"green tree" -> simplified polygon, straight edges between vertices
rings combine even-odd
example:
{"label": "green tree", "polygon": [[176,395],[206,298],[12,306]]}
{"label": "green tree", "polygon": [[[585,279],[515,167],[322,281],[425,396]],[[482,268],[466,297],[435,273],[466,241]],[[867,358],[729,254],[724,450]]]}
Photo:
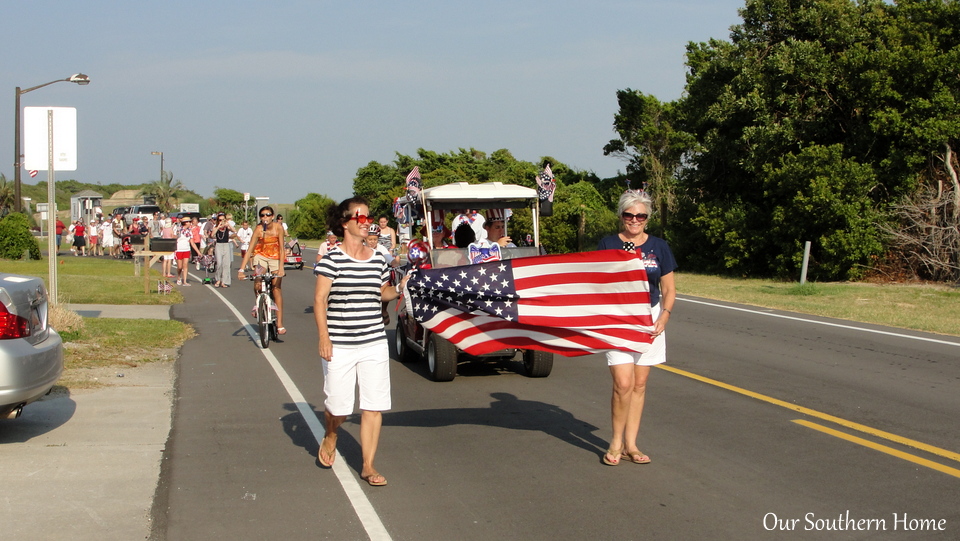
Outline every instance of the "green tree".
{"label": "green tree", "polygon": [[658,203],[661,225],[666,228],[669,212],[676,210],[676,178],[683,156],[694,148],[694,138],[676,127],[681,123],[679,108],[675,102],[662,103],[654,96],[626,88],[617,92],[619,110],[614,119],[614,127],[619,137],[609,142],[603,149],[605,155],[621,156],[629,161],[627,172],[634,184],[633,188],[639,188],[644,181],[648,184],[647,189]]}
{"label": "green tree", "polygon": [[137,195],[140,196],[150,196],[154,197],[162,212],[169,213],[177,208],[178,198],[184,189],[184,187],[181,181],[173,179],[173,173],[169,171],[163,171],[163,178],[151,184],[144,186]]}
{"label": "green tree", "polygon": [[214,196],[210,203],[213,211],[231,213],[237,216],[241,216],[244,213],[245,203],[242,193],[236,190],[225,188],[216,187],[214,191]]}
{"label": "green tree", "polygon": [[0,174],[0,216],[6,215],[10,210],[14,208],[15,196],[15,189],[12,183],[11,184],[1,172]]}
{"label": "green tree", "polygon": [[291,235],[303,239],[324,239],[329,226],[326,222],[328,209],[339,204],[327,196],[310,192],[306,197],[296,201],[296,209],[290,212],[289,225]]}
{"label": "green tree", "polygon": [[[883,249],[880,228],[890,204],[915,191],[926,165],[960,134],[957,76],[960,6],[957,1],[905,0],[892,4],[877,0],[749,0],[740,12],[744,22],[733,28],[730,42],[716,40],[687,46],[688,77],[685,96],[679,104],[683,130],[693,134],[700,145],[680,178],[682,212],[691,219],[678,224],[677,254],[693,269],[795,277],[799,267],[794,244],[813,239],[818,274],[823,279],[856,278]],[[810,214],[805,205],[816,200],[821,208]],[[806,218],[786,227],[786,221],[798,215]],[[852,228],[825,234],[832,227]],[[868,219],[853,219],[853,211]]]}

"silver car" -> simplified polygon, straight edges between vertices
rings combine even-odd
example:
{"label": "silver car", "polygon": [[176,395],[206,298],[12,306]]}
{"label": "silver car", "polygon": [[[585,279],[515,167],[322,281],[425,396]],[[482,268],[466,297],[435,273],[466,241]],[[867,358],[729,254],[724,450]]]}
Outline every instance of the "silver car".
{"label": "silver car", "polygon": [[0,273],[0,419],[10,419],[19,417],[24,406],[48,393],[63,372],[63,351],[61,338],[57,332],[48,326],[48,296],[41,278]]}

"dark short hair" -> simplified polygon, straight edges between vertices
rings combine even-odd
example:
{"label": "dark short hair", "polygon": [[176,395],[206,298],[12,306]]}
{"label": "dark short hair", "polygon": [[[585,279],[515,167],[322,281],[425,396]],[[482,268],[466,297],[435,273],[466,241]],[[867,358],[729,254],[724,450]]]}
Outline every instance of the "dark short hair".
{"label": "dark short hair", "polygon": [[344,200],[338,205],[328,207],[327,221],[329,230],[333,232],[336,236],[341,237],[344,235],[344,230],[343,225],[352,215],[351,208],[356,206],[363,205],[369,206],[367,199],[359,196],[355,196]]}
{"label": "dark short hair", "polygon": [[457,227],[454,233],[454,244],[459,248],[465,248],[467,247],[476,240],[476,236],[472,226],[468,223],[464,222]]}

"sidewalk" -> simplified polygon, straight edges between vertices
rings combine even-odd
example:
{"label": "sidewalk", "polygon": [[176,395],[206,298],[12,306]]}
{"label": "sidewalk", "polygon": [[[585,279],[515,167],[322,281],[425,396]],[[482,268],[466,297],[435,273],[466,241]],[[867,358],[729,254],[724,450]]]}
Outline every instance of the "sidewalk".
{"label": "sidewalk", "polygon": [[[175,374],[173,362],[156,362],[105,373],[110,379],[104,387],[50,395],[27,406],[19,419],[0,422],[0,481],[4,494],[0,504],[0,531],[5,539],[135,540],[149,537],[151,507],[160,471],[161,456],[169,434]],[[170,306],[67,305],[71,309],[87,317],[170,319]]]}

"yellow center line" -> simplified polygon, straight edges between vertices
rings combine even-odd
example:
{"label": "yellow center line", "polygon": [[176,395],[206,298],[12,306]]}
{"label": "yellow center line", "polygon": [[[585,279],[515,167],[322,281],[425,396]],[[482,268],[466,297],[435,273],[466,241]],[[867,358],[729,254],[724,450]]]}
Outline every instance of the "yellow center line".
{"label": "yellow center line", "polygon": [[888,454],[913,463],[933,469],[952,476],[960,478],[960,470],[953,468],[897,450],[887,446],[879,444],[814,423],[799,419],[792,422],[824,433]]}
{"label": "yellow center line", "polygon": [[863,425],[821,412],[793,404],[715,380],[663,364],[655,365],[661,369],[753,398],[797,412],[805,415],[823,420],[880,438],[920,450],[955,461],[960,462],[960,453],[954,452]]}

